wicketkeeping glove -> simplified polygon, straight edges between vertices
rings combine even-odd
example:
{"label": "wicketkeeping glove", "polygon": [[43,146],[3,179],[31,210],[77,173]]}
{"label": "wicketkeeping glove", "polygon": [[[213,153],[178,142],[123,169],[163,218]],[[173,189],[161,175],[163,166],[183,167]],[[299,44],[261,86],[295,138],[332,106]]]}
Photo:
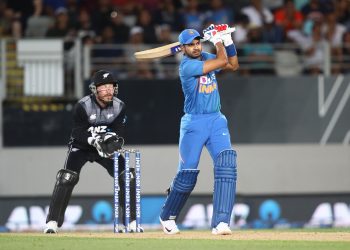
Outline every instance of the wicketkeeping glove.
{"label": "wicketkeeping glove", "polygon": [[102,140],[100,135],[93,134],[92,136],[88,138],[88,143],[96,148],[96,149],[98,153],[101,157],[108,158],[107,155],[105,155],[102,149],[101,145],[103,141],[104,140]]}
{"label": "wicketkeeping glove", "polygon": [[207,27],[207,28],[203,30],[204,37],[203,37],[204,39],[209,41],[215,45],[217,44],[215,43],[221,42],[221,35],[215,28],[213,24]]}
{"label": "wicketkeeping glove", "polygon": [[225,47],[226,47],[233,44],[231,33],[233,33],[228,31],[230,27],[226,24],[218,24],[220,25],[215,25],[214,28],[220,33],[222,41],[223,41]]}
{"label": "wicketkeeping glove", "polygon": [[88,138],[88,143],[93,146],[96,147],[98,146],[101,141],[101,136],[97,134],[92,134],[92,136]]}
{"label": "wicketkeeping glove", "polygon": [[123,138],[116,135],[117,134],[112,132],[108,132],[104,134],[103,134],[101,138],[102,140],[101,147],[103,152],[108,155],[113,155],[115,151],[119,150],[123,147],[124,143],[124,139]]}
{"label": "wicketkeeping glove", "polygon": [[97,151],[100,156],[106,158],[110,158],[113,156],[114,152],[122,148],[123,144],[124,144],[124,140],[122,137],[118,137],[115,133],[111,132],[107,132],[107,133],[100,135],[94,135],[88,138],[88,143],[96,148]]}

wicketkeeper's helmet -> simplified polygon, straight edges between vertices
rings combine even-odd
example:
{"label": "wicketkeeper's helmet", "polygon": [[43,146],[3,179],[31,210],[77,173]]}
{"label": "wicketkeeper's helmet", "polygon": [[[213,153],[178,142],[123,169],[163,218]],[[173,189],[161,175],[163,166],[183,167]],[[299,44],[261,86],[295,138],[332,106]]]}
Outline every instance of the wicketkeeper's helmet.
{"label": "wicketkeeper's helmet", "polygon": [[90,83],[89,87],[92,92],[92,93],[96,94],[96,88],[101,85],[108,84],[113,84],[114,86],[114,95],[117,95],[118,91],[118,83],[114,78],[111,72],[104,70],[100,70],[96,72],[95,72],[94,76],[93,74],[91,85]]}

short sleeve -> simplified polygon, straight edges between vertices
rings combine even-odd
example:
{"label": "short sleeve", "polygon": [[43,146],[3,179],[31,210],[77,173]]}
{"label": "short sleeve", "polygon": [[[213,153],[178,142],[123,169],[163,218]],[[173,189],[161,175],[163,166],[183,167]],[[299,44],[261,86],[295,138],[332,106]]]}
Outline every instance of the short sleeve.
{"label": "short sleeve", "polygon": [[204,62],[203,61],[195,60],[189,60],[182,65],[182,72],[183,77],[187,78],[195,76],[199,76],[203,74],[203,66]]}

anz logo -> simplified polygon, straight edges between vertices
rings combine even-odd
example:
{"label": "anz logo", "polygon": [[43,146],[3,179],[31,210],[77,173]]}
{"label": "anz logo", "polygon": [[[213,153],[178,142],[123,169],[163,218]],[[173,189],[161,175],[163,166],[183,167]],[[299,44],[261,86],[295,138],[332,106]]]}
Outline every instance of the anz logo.
{"label": "anz logo", "polygon": [[215,78],[215,74],[207,74],[209,75],[201,76],[200,76],[198,80],[199,80],[199,93],[202,93],[209,94],[216,90],[217,88],[217,86]]}
{"label": "anz logo", "polygon": [[98,126],[94,127],[92,126],[88,128],[88,132],[90,132],[92,134],[106,133],[107,131],[107,126]]}

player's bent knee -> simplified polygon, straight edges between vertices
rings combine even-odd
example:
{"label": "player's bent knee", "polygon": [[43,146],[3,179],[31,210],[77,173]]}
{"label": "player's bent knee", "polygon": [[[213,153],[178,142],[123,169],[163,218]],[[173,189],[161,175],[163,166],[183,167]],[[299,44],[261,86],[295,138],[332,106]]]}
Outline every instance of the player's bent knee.
{"label": "player's bent knee", "polygon": [[220,153],[217,158],[215,164],[214,171],[214,175],[215,179],[226,178],[232,179],[236,180],[237,176],[236,156],[236,152],[234,150],[230,149],[231,150],[225,150]]}
{"label": "player's bent knee", "polygon": [[60,169],[57,174],[56,179],[58,183],[58,184],[65,185],[75,186],[78,183],[79,179],[79,174],[74,171],[66,169]]}
{"label": "player's bent knee", "polygon": [[199,174],[199,170],[193,169],[185,169],[180,171],[179,171],[174,179],[172,189],[176,190],[179,192],[183,192],[188,193],[186,192],[191,192],[196,184],[198,175]]}
{"label": "player's bent knee", "polygon": [[227,150],[221,151],[217,157],[215,163],[216,166],[223,167],[236,167],[236,159],[237,155],[235,150],[229,149]]}

